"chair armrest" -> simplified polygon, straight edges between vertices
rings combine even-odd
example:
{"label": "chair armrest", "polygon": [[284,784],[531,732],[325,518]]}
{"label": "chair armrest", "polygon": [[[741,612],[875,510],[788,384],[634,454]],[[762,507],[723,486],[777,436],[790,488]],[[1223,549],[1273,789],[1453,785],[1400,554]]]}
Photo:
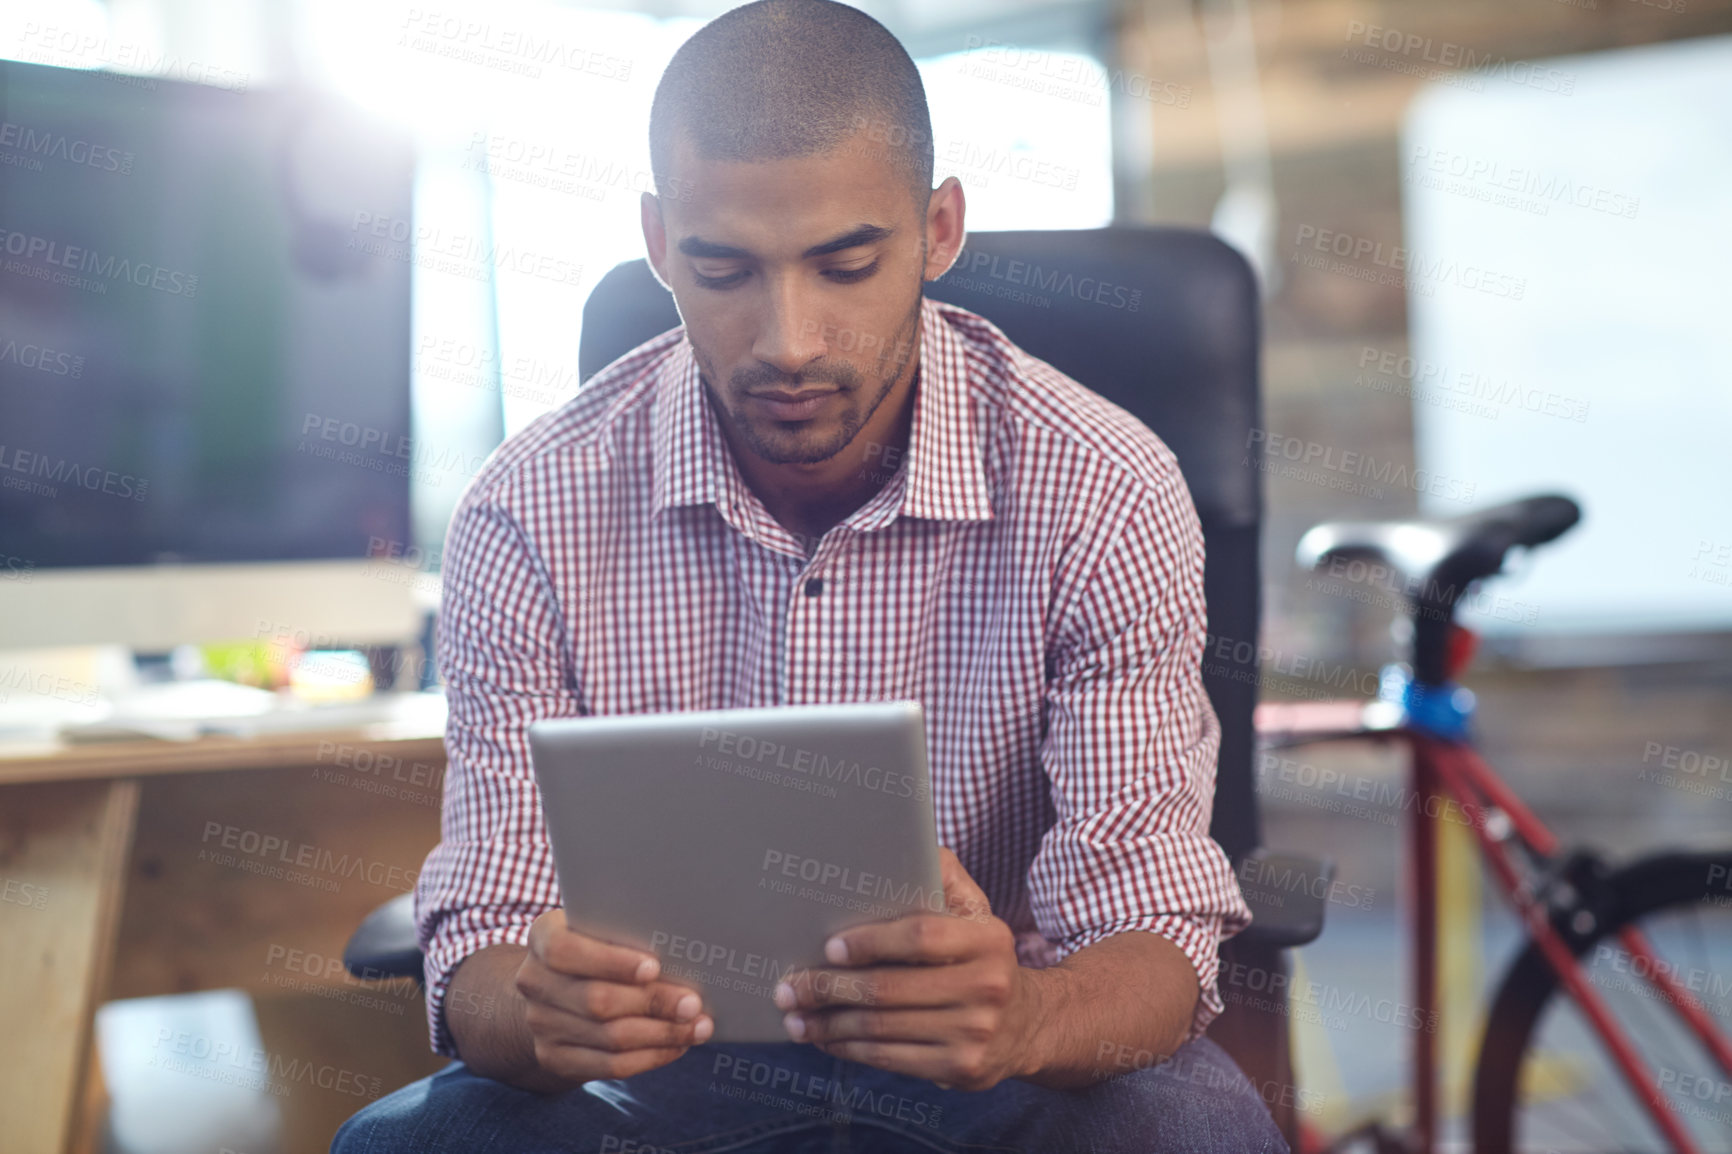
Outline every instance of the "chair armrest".
{"label": "chair armrest", "polygon": [[349,939],[343,957],[345,967],[353,976],[365,980],[381,980],[411,976],[419,983],[424,980],[424,958],[417,944],[412,894],[403,894],[380,905],[364,920]]}
{"label": "chair armrest", "polygon": [[1260,847],[1243,856],[1235,871],[1242,893],[1253,915],[1253,924],[1237,937],[1246,943],[1287,949],[1314,941],[1322,932],[1325,909],[1336,869],[1334,861],[1276,852]]}
{"label": "chair armrest", "polygon": [[[1245,944],[1290,948],[1315,940],[1322,931],[1327,898],[1335,872],[1333,861],[1273,852],[1261,846],[1243,857],[1236,870],[1241,890],[1253,914],[1253,924],[1238,936]],[[403,894],[377,907],[354,932],[344,949],[343,962],[350,974],[365,981],[409,977],[422,982],[424,959],[416,940],[412,894]]]}

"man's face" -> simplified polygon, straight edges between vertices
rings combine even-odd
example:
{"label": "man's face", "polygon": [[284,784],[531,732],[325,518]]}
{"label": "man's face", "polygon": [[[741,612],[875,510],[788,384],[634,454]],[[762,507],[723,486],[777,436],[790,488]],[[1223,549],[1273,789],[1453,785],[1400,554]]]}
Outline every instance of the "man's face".
{"label": "man's face", "polygon": [[885,161],[884,146],[860,136],[823,155],[742,163],[701,159],[683,139],[676,142],[670,164],[670,186],[682,190],[678,198],[644,202],[644,221],[651,262],[672,290],[711,400],[749,450],[773,464],[809,464],[829,460],[850,443],[876,412],[916,355],[921,285],[928,273],[927,220],[901,170]]}

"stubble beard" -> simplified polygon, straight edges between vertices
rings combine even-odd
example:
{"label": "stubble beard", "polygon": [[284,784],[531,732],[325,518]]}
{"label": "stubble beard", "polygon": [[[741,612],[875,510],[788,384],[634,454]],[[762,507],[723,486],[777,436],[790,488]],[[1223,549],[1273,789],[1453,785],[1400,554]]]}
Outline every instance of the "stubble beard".
{"label": "stubble beard", "polygon": [[[874,367],[879,377],[875,393],[863,414],[857,405],[847,407],[837,422],[818,429],[751,415],[724,402],[711,384],[717,375],[707,357],[694,348],[700,368],[700,380],[713,410],[722,416],[756,455],[775,464],[815,464],[831,459],[849,445],[865,425],[870,422],[914,356],[918,344],[917,337],[922,297],[917,296],[913,309]],[[841,363],[790,379],[767,365],[737,371],[730,380],[735,396],[743,398],[747,390],[782,384],[792,391],[813,383],[834,384],[841,389],[845,400],[858,395],[863,380],[852,365]],[[887,372],[884,365],[893,353],[901,354]]]}

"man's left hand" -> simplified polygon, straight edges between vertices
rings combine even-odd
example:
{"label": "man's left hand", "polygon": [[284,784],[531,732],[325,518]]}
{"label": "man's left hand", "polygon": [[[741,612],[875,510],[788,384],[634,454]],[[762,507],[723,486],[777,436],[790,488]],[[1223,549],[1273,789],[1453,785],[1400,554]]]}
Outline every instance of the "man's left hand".
{"label": "man's left hand", "polygon": [[831,967],[800,971],[778,986],[775,996],[792,1040],[810,1042],[828,1054],[966,1090],[982,1090],[1039,1068],[1034,1042],[1043,1018],[1038,973],[1019,966],[1011,927],[991,914],[990,903],[950,849],[941,847],[943,887],[949,915],[921,911],[893,920],[854,927],[832,937],[825,948]]}

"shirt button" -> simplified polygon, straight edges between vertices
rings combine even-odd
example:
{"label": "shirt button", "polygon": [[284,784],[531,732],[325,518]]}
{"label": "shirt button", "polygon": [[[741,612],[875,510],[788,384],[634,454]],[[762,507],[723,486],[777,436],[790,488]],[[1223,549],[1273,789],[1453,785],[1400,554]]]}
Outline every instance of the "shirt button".
{"label": "shirt button", "polygon": [[820,578],[810,578],[805,584],[804,590],[807,597],[815,597],[821,595],[823,588],[823,580]]}

